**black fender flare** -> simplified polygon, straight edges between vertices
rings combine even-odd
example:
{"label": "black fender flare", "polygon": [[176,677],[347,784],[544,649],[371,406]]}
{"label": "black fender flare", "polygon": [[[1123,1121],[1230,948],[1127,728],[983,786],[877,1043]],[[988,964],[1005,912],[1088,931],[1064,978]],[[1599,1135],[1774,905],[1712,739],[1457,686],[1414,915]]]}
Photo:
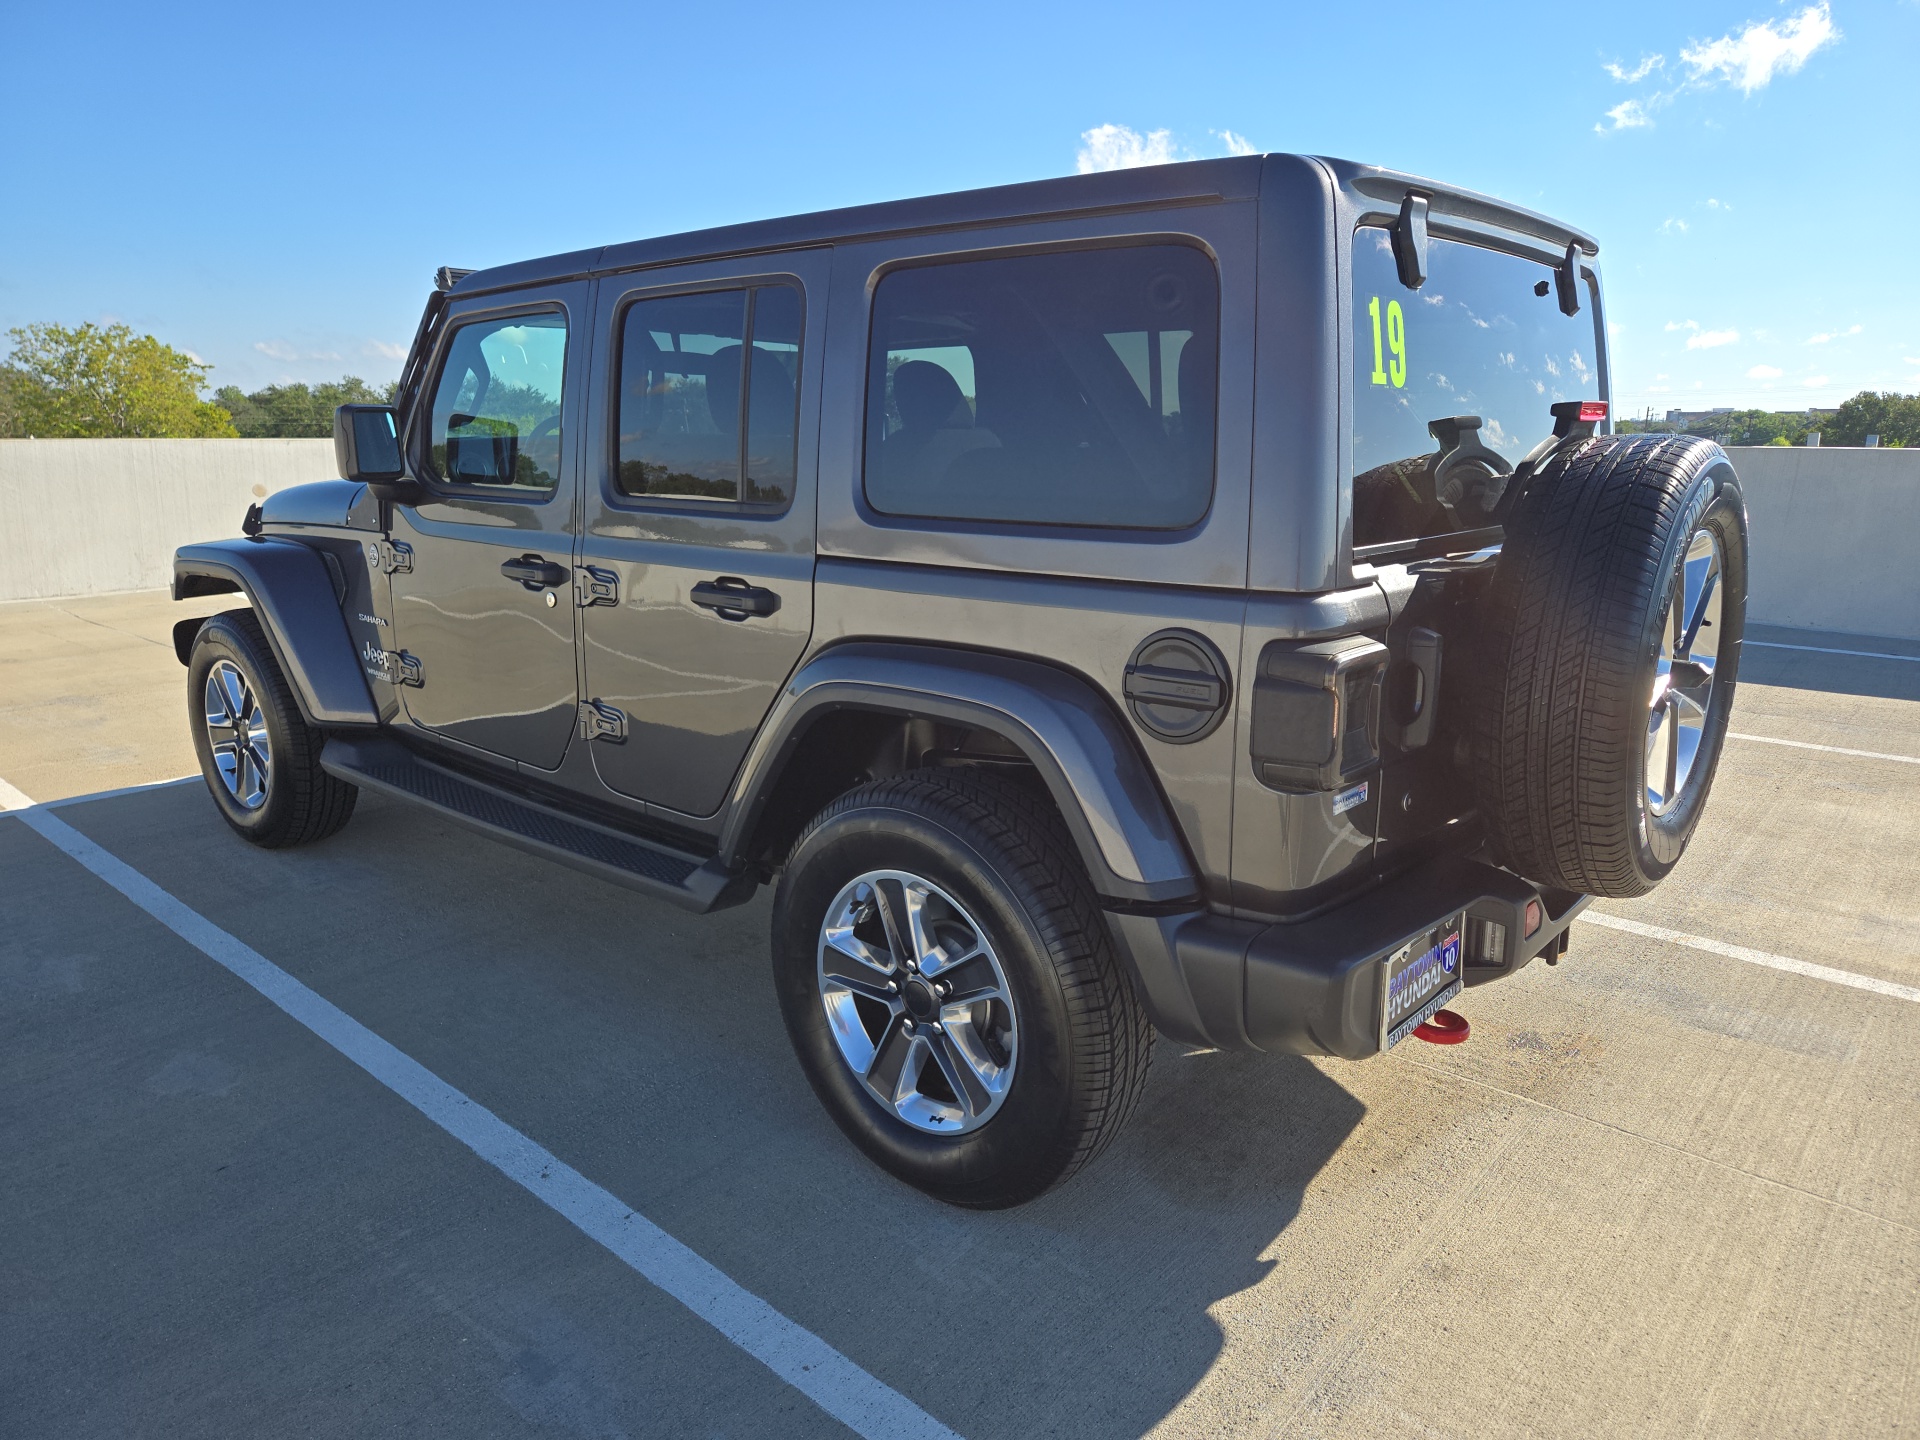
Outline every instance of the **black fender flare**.
{"label": "black fender flare", "polygon": [[[377,727],[380,719],[343,616],[330,573],[318,551],[296,540],[265,537],[199,543],[181,547],[175,553],[172,592],[174,599],[239,591],[247,596],[307,721],[318,727]],[[176,627],[176,648],[184,662],[199,621],[187,621]]]}
{"label": "black fender flare", "polygon": [[1121,908],[1192,905],[1201,890],[1187,847],[1152,771],[1109,701],[1087,681],[1049,664],[997,654],[926,645],[853,642],[826,649],[800,667],[790,679],[737,774],[718,848],[723,862],[738,863],[780,775],[810,728],[829,713],[851,710],[897,714],[984,728],[1011,742],[1032,763],[1054,797],[1099,897]]}

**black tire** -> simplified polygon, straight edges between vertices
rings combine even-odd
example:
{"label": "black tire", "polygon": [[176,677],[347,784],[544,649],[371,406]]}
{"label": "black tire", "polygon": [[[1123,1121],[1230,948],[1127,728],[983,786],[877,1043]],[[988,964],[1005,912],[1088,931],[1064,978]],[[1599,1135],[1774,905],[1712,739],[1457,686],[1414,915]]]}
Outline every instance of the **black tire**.
{"label": "black tire", "polygon": [[[318,765],[324,734],[306,723],[257,618],[249,610],[233,610],[211,617],[199,630],[189,656],[188,715],[202,772],[217,809],[232,829],[252,844],[274,849],[309,844],[334,834],[350,820],[357,798],[358,788],[327,773]],[[271,757],[264,799],[251,809],[230,791],[216,766],[206,713],[207,676],[223,660],[237,669],[251,690],[267,729]]]}
{"label": "black tire", "polygon": [[[1530,483],[1514,508],[1491,586],[1473,725],[1473,768],[1479,807],[1502,863],[1544,885],[1606,897],[1633,897],[1650,891],[1677,863],[1702,813],[1726,733],[1736,680],[1747,588],[1747,523],[1737,479],[1719,446],[1692,437],[1596,437],[1549,466]],[[1656,808],[1648,799],[1649,711],[1667,618],[1690,544],[1704,531],[1717,543],[1721,576],[1716,660],[1695,758],[1684,784]]]}
{"label": "black tire", "polygon": [[[1139,1100],[1150,1061],[1153,1027],[1114,951],[1088,880],[1056,813],[1041,795],[1010,781],[972,771],[939,770],[872,782],[837,799],[811,822],[794,846],[778,886],[773,917],[773,969],[785,1023],[806,1077],[837,1124],[860,1149],[891,1174],[944,1201],[969,1208],[1001,1208],[1029,1201],[1074,1174],[1109,1143]],[[936,884],[975,918],[999,959],[1014,1001],[1017,1051],[1005,1098],[978,1128],[964,1134],[933,1134],[913,1127],[872,1095],[844,1058],[828,1026],[819,971],[822,926],[835,899],[854,878],[878,870],[904,871]]]}

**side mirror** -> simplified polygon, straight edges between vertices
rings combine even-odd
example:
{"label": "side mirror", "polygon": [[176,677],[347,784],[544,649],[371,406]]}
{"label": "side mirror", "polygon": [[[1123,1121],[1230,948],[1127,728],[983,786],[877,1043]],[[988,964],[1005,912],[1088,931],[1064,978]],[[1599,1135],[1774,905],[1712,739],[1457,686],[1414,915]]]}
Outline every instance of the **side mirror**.
{"label": "side mirror", "polygon": [[401,500],[418,489],[406,476],[397,431],[397,421],[393,407],[382,405],[343,405],[336,408],[334,423],[334,441],[336,460],[342,479],[367,484],[384,498]]}

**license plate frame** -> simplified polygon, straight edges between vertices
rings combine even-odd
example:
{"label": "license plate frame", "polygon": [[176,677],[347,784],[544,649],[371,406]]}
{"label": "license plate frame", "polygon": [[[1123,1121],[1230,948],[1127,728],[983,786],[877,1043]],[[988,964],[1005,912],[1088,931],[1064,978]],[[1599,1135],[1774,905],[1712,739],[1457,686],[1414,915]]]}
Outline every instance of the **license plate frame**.
{"label": "license plate frame", "polygon": [[1457,996],[1464,988],[1462,945],[1464,914],[1455,914],[1393,950],[1381,960],[1380,1052],[1390,1049]]}

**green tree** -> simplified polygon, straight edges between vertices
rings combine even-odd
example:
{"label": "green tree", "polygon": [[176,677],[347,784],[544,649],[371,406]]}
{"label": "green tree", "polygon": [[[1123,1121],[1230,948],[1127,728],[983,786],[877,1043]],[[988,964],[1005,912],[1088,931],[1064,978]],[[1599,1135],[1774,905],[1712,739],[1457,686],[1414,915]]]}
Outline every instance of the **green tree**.
{"label": "green tree", "polygon": [[1749,409],[1705,415],[1685,427],[1662,420],[1648,421],[1624,420],[1615,427],[1623,433],[1683,433],[1713,440],[1723,445],[1737,446],[1802,445],[1808,430],[1816,427],[1805,412],[1777,412]]}
{"label": "green tree", "polygon": [[1868,434],[1878,434],[1882,446],[1920,446],[1920,395],[1902,395],[1890,392],[1861,392],[1842,404],[1834,415],[1821,417],[1816,426],[1821,432],[1823,445],[1860,446]]}
{"label": "green tree", "polygon": [[8,434],[47,437],[167,437],[232,436],[237,433],[226,410],[199,397],[210,367],[148,335],[138,335],[127,325],[66,327],[44,322],[9,330],[14,349],[0,379],[0,421]]}
{"label": "green tree", "polygon": [[338,381],[310,386],[300,382],[284,385],[270,385],[247,395],[235,386],[223,387],[215,393],[214,401],[229,411],[240,436],[252,438],[331,437],[334,411],[339,404],[381,404],[391,399],[395,387],[390,385],[380,392],[358,377],[347,376]]}

